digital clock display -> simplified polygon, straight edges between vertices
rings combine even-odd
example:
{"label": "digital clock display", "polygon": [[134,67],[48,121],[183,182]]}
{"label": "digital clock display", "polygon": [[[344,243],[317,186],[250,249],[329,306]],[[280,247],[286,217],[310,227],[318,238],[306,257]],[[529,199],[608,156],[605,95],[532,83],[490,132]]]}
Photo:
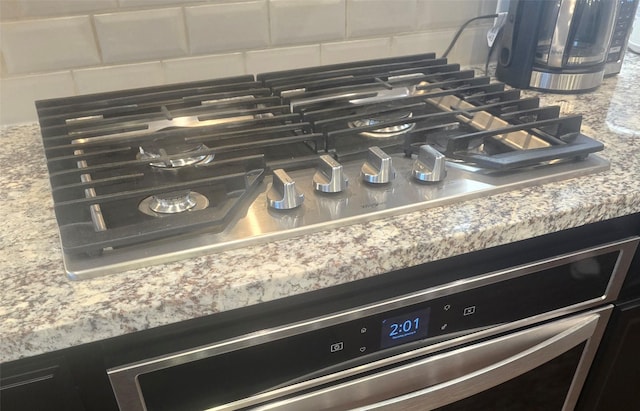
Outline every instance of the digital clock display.
{"label": "digital clock display", "polygon": [[420,310],[386,319],[382,320],[381,344],[381,348],[387,348],[408,342],[419,340],[427,337],[430,307]]}

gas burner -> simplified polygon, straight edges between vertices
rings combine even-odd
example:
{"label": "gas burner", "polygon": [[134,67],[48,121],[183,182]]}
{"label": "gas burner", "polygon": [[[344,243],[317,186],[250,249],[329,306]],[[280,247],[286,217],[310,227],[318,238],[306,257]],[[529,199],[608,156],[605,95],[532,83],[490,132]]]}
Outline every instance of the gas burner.
{"label": "gas burner", "polygon": [[[206,152],[210,149],[204,143],[185,147],[184,145],[172,146],[165,148],[158,148],[150,146],[144,147],[140,145],[137,159],[158,160],[162,161],[152,161],[148,164],[154,167],[167,169],[172,168],[177,168],[201,164],[206,164],[211,162],[214,158],[214,154]],[[184,157],[172,158],[177,155],[184,155]]]}
{"label": "gas burner", "polygon": [[[393,137],[404,134],[410,131],[415,127],[415,123],[404,123],[406,124],[401,124],[368,131],[364,131],[358,134],[364,137],[383,139]],[[367,127],[386,122],[396,120],[409,119],[413,117],[413,113],[411,112],[399,113],[401,114],[396,113],[384,115],[378,115],[374,117],[360,119],[348,122],[348,126],[351,128]]]}
{"label": "gas burner", "polygon": [[146,198],[141,201],[138,208],[143,213],[155,217],[159,217],[191,211],[201,210],[206,208],[209,204],[207,197],[199,193],[188,190],[182,190],[173,192],[154,195]]}

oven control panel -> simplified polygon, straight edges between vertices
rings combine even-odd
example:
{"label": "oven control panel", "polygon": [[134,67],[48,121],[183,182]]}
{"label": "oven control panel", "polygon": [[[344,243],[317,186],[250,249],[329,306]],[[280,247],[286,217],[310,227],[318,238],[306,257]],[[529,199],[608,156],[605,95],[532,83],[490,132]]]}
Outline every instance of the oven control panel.
{"label": "oven control panel", "polygon": [[308,355],[323,359],[327,365],[355,359],[360,356],[407,344],[411,349],[484,328],[514,321],[598,298],[604,295],[618,257],[618,252],[612,252],[508,280],[387,311],[291,338],[307,340],[301,346],[313,347]]}
{"label": "oven control panel", "polygon": [[[484,274],[426,289],[269,330],[260,331],[137,364],[130,364],[109,370],[109,378],[119,399],[144,398],[145,410],[184,408],[184,404],[190,403],[191,409],[206,409],[260,393],[281,389],[306,381],[352,369],[364,364],[390,357],[499,325],[509,325],[511,331],[520,326],[513,322],[546,313],[548,319],[568,313],[597,306],[615,299],[639,242],[637,237],[497,272]],[[481,335],[469,339],[477,340]]]}

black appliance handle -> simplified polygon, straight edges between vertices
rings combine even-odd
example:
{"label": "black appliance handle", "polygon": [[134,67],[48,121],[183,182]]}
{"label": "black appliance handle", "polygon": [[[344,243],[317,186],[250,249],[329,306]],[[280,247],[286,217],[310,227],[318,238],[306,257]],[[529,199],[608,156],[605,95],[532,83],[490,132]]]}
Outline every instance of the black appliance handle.
{"label": "black appliance handle", "polygon": [[496,70],[496,78],[516,88],[529,88],[532,68],[534,61],[538,38],[539,29],[543,8],[547,2],[541,1],[519,0],[511,0],[506,21],[503,27],[498,50],[498,62]]}
{"label": "black appliance handle", "polygon": [[509,3],[509,8],[507,18],[502,30],[502,36],[501,45],[498,56],[498,61],[500,65],[507,67],[511,64],[512,56],[512,50],[514,46],[515,36],[515,26],[517,6],[520,0],[514,0]]}

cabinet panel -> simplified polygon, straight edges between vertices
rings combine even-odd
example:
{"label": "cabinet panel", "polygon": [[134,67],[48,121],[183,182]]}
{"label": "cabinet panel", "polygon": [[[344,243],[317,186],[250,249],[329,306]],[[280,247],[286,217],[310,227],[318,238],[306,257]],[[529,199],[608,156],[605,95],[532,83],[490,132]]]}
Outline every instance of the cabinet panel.
{"label": "cabinet panel", "polygon": [[579,410],[600,411],[611,411],[640,410],[640,390],[638,390],[638,382],[640,377],[640,300],[639,299],[617,307],[610,326],[605,337],[605,343],[601,348],[582,395],[578,408]]}
{"label": "cabinet panel", "polygon": [[4,364],[1,369],[0,392],[0,410],[5,411],[43,410],[50,411],[75,411],[84,409],[73,383],[70,372],[63,358],[57,358],[27,360],[23,362]]}

